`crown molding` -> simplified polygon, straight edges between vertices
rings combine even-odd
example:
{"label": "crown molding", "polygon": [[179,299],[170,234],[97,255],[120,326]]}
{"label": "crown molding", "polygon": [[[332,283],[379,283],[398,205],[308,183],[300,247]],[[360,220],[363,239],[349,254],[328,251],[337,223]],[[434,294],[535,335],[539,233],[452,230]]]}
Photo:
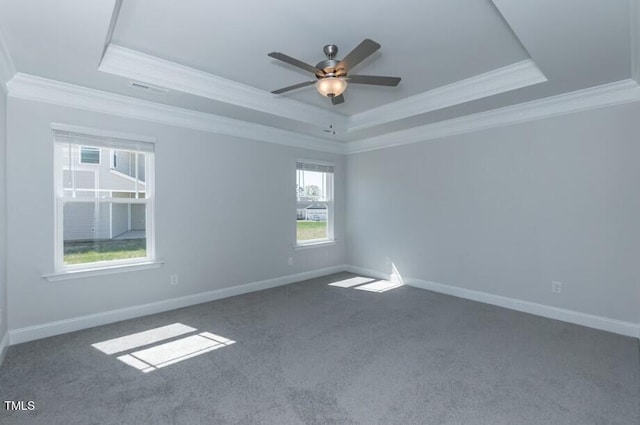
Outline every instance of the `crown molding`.
{"label": "crown molding", "polygon": [[347,121],[346,117],[333,112],[290,99],[277,96],[262,90],[199,70],[116,45],[110,43],[97,70],[129,79],[143,82],[178,91],[270,114],[324,128],[332,125],[336,128],[345,128]]}
{"label": "crown molding", "polygon": [[346,149],[346,154],[351,154],[403,145],[498,127],[558,116],[571,113],[638,101],[640,101],[640,86],[632,78],[616,82],[568,93],[461,117],[426,125],[359,140],[348,143]]}
{"label": "crown molding", "polygon": [[348,132],[360,130],[380,125],[475,100],[529,86],[545,82],[548,80],[533,61],[528,59],[428,91],[371,109],[351,116],[348,125]]}
{"label": "crown molding", "polygon": [[271,143],[338,154],[351,154],[403,145],[546,118],[626,103],[640,101],[640,85],[632,79],[625,80],[515,105],[421,126],[345,143],[332,141],[291,131],[148,101],[25,74],[17,73],[7,85],[10,97],[18,98],[169,125]]}
{"label": "crown molding", "polygon": [[143,100],[25,74],[17,73],[7,85],[10,97],[35,101],[141,120],[253,140],[340,154],[344,154],[344,144],[290,131],[177,107]]}
{"label": "crown molding", "polygon": [[631,78],[640,84],[640,0],[630,0],[630,44],[631,52],[630,50],[631,66]]}
{"label": "crown molding", "polygon": [[335,128],[353,131],[385,124],[397,120],[536,84],[548,81],[532,60],[526,60],[385,105],[360,113],[348,118],[332,112],[291,99],[279,97],[258,89],[199,70],[110,43],[98,69],[103,72],[218,101],[302,122],[323,128],[331,124]]}
{"label": "crown molding", "polygon": [[16,73],[15,67],[10,54],[3,35],[0,30],[0,84],[5,92],[8,92],[7,84]]}

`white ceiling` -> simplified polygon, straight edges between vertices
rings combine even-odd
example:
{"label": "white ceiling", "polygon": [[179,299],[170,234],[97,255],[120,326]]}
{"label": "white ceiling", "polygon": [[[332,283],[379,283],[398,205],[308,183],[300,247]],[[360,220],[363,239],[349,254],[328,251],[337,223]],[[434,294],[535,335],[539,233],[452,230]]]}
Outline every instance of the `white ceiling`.
{"label": "white ceiling", "polygon": [[[267,52],[279,51],[314,65],[325,58],[322,49],[325,44],[337,44],[340,59],[365,38],[370,38],[380,43],[383,47],[352,73],[399,76],[403,81],[398,88],[377,87],[360,85],[350,87],[345,104],[331,108],[341,113],[350,115],[393,101],[527,59],[528,55],[489,0],[407,0],[391,3],[387,0],[352,1],[328,0],[312,5],[307,2],[284,0],[241,2],[213,2],[205,0],[185,2],[170,0],[140,0],[131,2],[124,2],[113,38],[115,44],[173,61],[267,91],[314,79],[313,75],[268,57]],[[329,101],[309,87],[291,93],[290,98],[326,108]],[[340,11],[329,17],[319,10]]]}
{"label": "white ceiling", "polygon": [[[332,0],[312,4],[290,0],[215,2],[204,0],[125,0],[120,7],[117,0],[5,0],[0,3],[0,28],[17,72],[216,115],[261,124],[322,138],[348,142],[631,78],[633,35],[629,5],[637,0],[537,0],[529,3],[518,0],[353,0],[348,2]],[[280,97],[269,94],[274,89],[313,79],[310,74],[266,56],[270,51],[279,51],[314,65],[323,58],[322,47],[326,44],[338,44],[341,58],[366,37],[381,43],[381,49],[353,70],[352,74],[400,76],[403,81],[395,88],[351,84],[345,93],[346,103],[334,107],[310,86]],[[133,90],[127,84],[133,79],[169,88],[167,96]],[[114,61],[112,54],[120,48],[133,62]],[[516,71],[505,77],[500,69],[511,69],[518,64],[527,64],[527,71]],[[332,123],[337,130],[335,136],[322,132]]]}

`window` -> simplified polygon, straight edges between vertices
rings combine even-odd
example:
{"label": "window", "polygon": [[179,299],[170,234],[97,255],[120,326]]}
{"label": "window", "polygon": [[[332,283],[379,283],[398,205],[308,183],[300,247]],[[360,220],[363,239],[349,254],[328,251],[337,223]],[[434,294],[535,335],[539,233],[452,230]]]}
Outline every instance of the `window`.
{"label": "window", "polygon": [[114,149],[110,149],[110,155],[111,161],[110,168],[113,169],[117,169],[117,159],[118,151]]}
{"label": "window", "polygon": [[[142,263],[154,260],[153,228],[154,184],[154,145],[150,143],[94,136],[64,131],[54,130],[55,151],[56,243],[56,271],[70,271],[99,268],[107,266]],[[99,159],[102,154],[104,158],[112,158],[101,165]],[[117,159],[118,170],[112,168]],[[84,164],[98,164],[98,167]]]}
{"label": "window", "polygon": [[80,149],[80,163],[85,164],[100,164],[100,149],[95,147],[81,146]]}
{"label": "window", "polygon": [[333,183],[334,165],[327,163],[321,163],[313,161],[296,161],[296,186],[297,208],[296,223],[297,245],[304,245],[333,240]]}

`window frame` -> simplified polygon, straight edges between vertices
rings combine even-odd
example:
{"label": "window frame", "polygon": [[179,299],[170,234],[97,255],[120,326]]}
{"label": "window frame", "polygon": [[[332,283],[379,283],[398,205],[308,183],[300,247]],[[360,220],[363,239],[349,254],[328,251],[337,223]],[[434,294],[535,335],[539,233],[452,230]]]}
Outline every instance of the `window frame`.
{"label": "window frame", "polygon": [[[295,241],[294,248],[301,249],[317,246],[331,245],[335,243],[334,224],[334,217],[335,203],[334,199],[335,175],[335,163],[327,161],[303,158],[296,160],[294,164],[295,172],[295,185],[296,189],[295,198],[295,212],[294,235]],[[326,200],[317,202],[327,205],[327,235],[325,238],[313,239],[303,241],[299,241],[297,237],[297,215],[298,207],[302,204],[308,204],[308,201],[302,202],[298,200],[297,187],[298,189],[298,163],[302,163],[312,165],[326,166],[334,168],[333,172],[325,172],[327,181],[326,195],[325,193]]]}
{"label": "window frame", "polygon": [[[99,130],[87,129],[81,129],[81,133],[77,134],[70,127],[61,125],[52,125],[53,134],[54,161],[54,267],[55,273],[49,276],[56,276],[68,274],[77,274],[81,272],[99,272],[100,270],[129,269],[138,269],[130,266],[141,266],[157,263],[155,245],[155,149],[143,150],[138,147],[140,143],[153,144],[155,139],[131,136]],[[110,208],[115,204],[145,204],[145,219],[146,257],[102,261],[78,264],[64,264],[64,204],[71,203],[84,202],[98,204],[102,204]],[[102,157],[102,149],[108,149],[110,155],[114,150],[128,150],[144,154],[145,162],[145,189],[144,198],[115,198],[111,196],[106,197],[80,198],[64,198],[63,174],[66,169],[61,153],[63,144],[79,145],[79,154],[82,147],[97,147]],[[104,143],[97,146],[85,141],[66,141],[58,140],[56,133],[67,133],[80,139],[87,137]],[[109,140],[118,138],[118,147],[109,147]],[[87,165],[100,165],[82,163],[80,167],[75,170],[86,170]]]}

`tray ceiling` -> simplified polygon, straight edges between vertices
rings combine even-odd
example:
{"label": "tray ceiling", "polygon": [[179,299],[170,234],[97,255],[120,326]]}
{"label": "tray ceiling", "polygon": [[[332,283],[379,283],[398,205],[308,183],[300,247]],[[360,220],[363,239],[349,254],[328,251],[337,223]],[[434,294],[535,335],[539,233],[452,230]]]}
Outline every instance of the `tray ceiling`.
{"label": "tray ceiling", "polygon": [[[150,0],[77,2],[72,0],[6,0],[0,4],[0,31],[4,37],[4,54],[10,56],[14,65],[0,64],[0,71],[13,70],[20,74],[13,87],[30,83],[52,89],[52,83],[28,77],[33,76],[188,111],[260,125],[333,142],[353,142],[416,129],[489,111],[631,79],[637,58],[637,0],[627,1],[573,0],[524,2],[516,0],[401,0],[391,3],[381,0],[341,2],[334,0],[312,5],[288,0],[232,2]],[[366,37],[381,43],[381,49],[354,69],[353,74],[401,76],[403,81],[395,88],[351,84],[345,93],[346,103],[334,107],[311,86],[279,97],[269,91],[314,78],[305,72],[267,57],[267,52],[280,51],[313,65],[323,59],[322,47],[326,44],[338,44],[341,58]],[[169,89],[166,94],[131,89],[131,80]],[[614,87],[635,88],[633,80]],[[330,126],[337,134],[323,132]]]}

